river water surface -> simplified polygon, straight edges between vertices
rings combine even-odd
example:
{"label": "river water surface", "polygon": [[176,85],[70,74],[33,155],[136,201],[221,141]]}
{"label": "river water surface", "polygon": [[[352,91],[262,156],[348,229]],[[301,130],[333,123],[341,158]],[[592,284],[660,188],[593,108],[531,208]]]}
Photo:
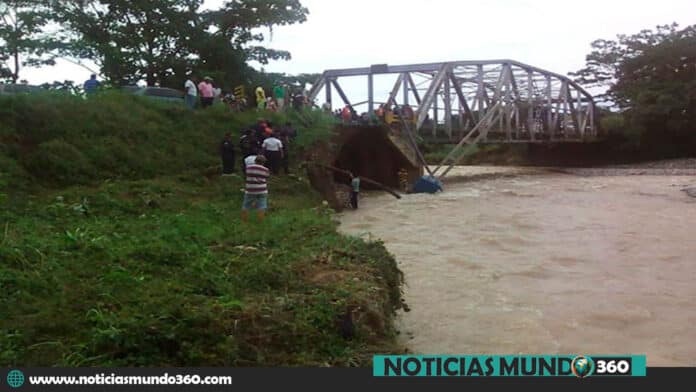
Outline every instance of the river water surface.
{"label": "river water surface", "polygon": [[696,366],[696,199],[690,198],[680,189],[696,185],[696,176],[602,176],[584,177],[530,169],[463,167],[453,170],[453,175],[501,174],[497,177],[447,185],[445,193],[406,195],[401,201],[384,194],[374,194],[362,199],[360,209],[341,214],[341,230],[349,234],[382,239],[398,261],[406,279],[405,298],[411,312],[401,312],[398,323],[404,343],[412,352],[427,354],[646,354],[649,366]]}

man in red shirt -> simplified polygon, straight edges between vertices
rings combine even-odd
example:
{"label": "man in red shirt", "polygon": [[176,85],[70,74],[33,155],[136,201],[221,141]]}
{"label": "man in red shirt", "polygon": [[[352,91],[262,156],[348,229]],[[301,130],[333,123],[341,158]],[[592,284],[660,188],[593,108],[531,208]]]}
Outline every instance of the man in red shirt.
{"label": "man in red shirt", "polygon": [[241,218],[244,223],[248,222],[248,211],[253,208],[257,210],[257,218],[260,223],[263,221],[267,207],[267,198],[268,194],[267,185],[267,180],[270,176],[269,169],[263,166],[266,162],[266,158],[262,155],[257,155],[254,164],[246,166],[246,188],[243,202]]}

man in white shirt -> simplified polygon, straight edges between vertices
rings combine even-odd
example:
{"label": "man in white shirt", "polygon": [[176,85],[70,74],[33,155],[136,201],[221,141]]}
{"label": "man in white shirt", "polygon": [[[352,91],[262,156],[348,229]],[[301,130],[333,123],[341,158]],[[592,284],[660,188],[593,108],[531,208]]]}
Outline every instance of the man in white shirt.
{"label": "man in white shirt", "polygon": [[185,81],[184,87],[186,92],[185,99],[186,104],[190,109],[194,108],[197,98],[197,88],[195,82],[195,76],[191,76]]}
{"label": "man in white shirt", "polygon": [[283,156],[283,145],[281,141],[272,134],[271,136],[265,139],[262,145],[262,148],[266,157],[268,161],[269,168],[274,175],[278,174],[280,166]]}
{"label": "man in white shirt", "polygon": [[245,167],[250,165],[254,164],[257,156],[256,154],[252,154],[252,155],[247,156],[244,160]]}

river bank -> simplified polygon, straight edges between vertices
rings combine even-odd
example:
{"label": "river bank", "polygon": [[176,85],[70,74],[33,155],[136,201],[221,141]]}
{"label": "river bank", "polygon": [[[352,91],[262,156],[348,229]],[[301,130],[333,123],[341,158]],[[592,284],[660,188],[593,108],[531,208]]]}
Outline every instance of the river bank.
{"label": "river bank", "polygon": [[339,235],[331,212],[304,176],[271,176],[268,216],[263,223],[240,223],[244,181],[240,176],[221,176],[219,146],[225,132],[232,131],[232,141],[261,114],[279,125],[291,120],[301,128],[290,148],[292,171],[298,175],[303,148],[332,135],[333,120],[318,112],[288,113],[251,112],[233,113],[221,106],[194,111],[138,97],[106,93],[86,99],[58,94],[1,96],[0,135],[0,367],[62,367],[321,366],[369,366],[374,352],[400,352],[395,340],[394,311],[401,306],[401,275],[393,258],[381,244]]}
{"label": "river bank", "polygon": [[[341,216],[341,232],[381,239],[396,258],[405,275],[405,299],[411,311],[400,315],[403,343],[416,353],[484,354],[551,353],[646,353],[650,366],[693,366],[696,362],[696,346],[686,342],[696,341],[692,326],[696,312],[690,304],[696,300],[696,265],[692,264],[696,248],[690,229],[696,215],[695,201],[681,189],[696,185],[696,179],[690,172],[693,161],[647,163],[642,167],[609,167],[590,172],[560,173],[544,168],[456,167],[444,193],[433,195],[408,195],[401,201],[382,195],[366,198],[357,212],[346,213]],[[642,176],[620,174],[631,169]],[[648,169],[660,171],[660,175],[649,175]]]}

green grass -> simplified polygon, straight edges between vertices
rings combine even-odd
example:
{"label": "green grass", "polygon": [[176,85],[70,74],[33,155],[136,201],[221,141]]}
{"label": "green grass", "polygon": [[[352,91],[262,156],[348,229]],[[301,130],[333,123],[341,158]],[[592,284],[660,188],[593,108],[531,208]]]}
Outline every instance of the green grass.
{"label": "green grass", "polygon": [[[4,128],[5,149],[1,155],[0,217],[0,366],[368,366],[373,353],[398,352],[392,315],[401,304],[401,272],[382,244],[339,235],[331,212],[301,175],[271,178],[269,215],[263,224],[240,222],[242,178],[218,176],[215,145],[222,131],[253,121],[254,112],[237,118],[220,109],[190,114],[175,108],[134,100],[142,109],[124,104],[132,119],[120,112],[100,112],[101,105],[119,107],[118,97],[108,96],[89,102],[47,96],[34,99],[54,102],[39,109],[19,101],[13,101],[15,115],[26,119],[29,112],[51,118]],[[329,120],[306,130],[299,148],[331,133]],[[342,336],[338,319],[352,310],[356,333],[351,339]],[[73,116],[74,128],[59,112],[73,104],[85,121]],[[132,122],[117,128],[113,121]]]}
{"label": "green grass", "polygon": [[106,92],[86,100],[80,97],[51,93],[0,97],[0,193],[3,186],[12,188],[59,187],[89,183],[106,179],[151,178],[155,176],[218,164],[217,148],[226,131],[232,132],[234,140],[238,140],[241,131],[255,123],[259,115],[268,118],[278,127],[290,120],[300,133],[293,148],[299,149],[309,146],[317,140],[330,136],[333,119],[313,111],[283,114],[252,111],[234,114],[223,105],[217,105],[205,110],[189,111],[183,106],[115,92]]}

